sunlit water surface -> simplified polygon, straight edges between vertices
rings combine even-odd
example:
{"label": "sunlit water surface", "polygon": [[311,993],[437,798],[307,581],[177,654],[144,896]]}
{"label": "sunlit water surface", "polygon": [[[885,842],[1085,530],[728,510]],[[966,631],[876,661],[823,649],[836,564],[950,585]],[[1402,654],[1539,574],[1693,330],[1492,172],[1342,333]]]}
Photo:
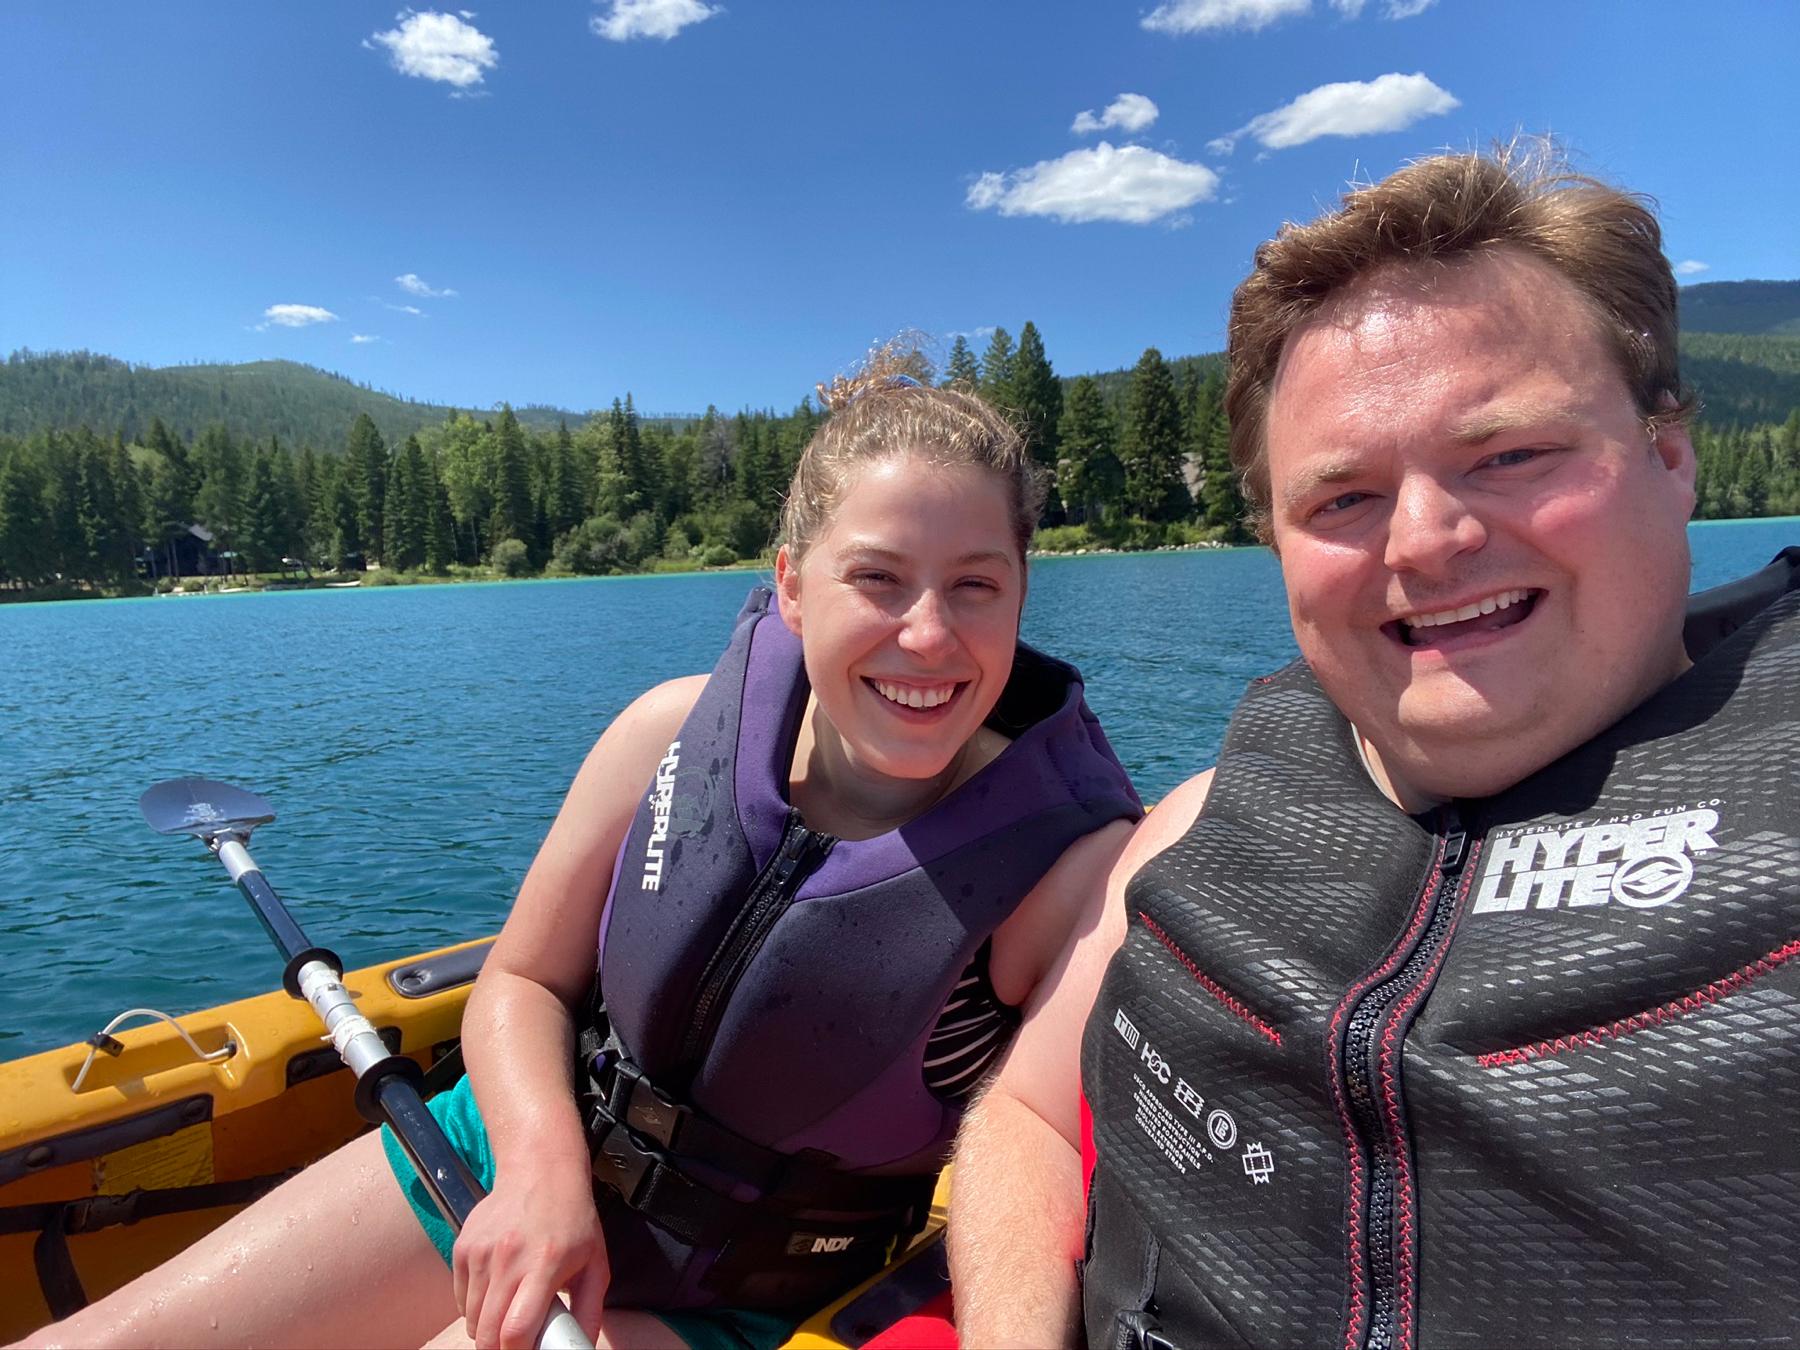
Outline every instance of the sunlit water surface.
{"label": "sunlit water surface", "polygon": [[[125,1007],[144,1005],[176,1013],[267,990],[278,980],[279,962],[249,912],[199,844],[152,835],[135,809],[140,791],[160,779],[191,774],[233,781],[269,797],[281,818],[256,836],[255,854],[311,935],[356,966],[494,931],[570,779],[607,720],[653,682],[711,668],[752,578],[742,573],[0,607],[0,1058],[80,1039]],[[1083,669],[1092,703],[1146,800],[1154,800],[1215,756],[1228,714],[1246,682],[1294,655],[1276,561],[1262,549],[1041,560],[1033,566],[1026,639]],[[1800,521],[1709,524],[1692,528],[1697,589],[1753,569],[1800,534]]]}

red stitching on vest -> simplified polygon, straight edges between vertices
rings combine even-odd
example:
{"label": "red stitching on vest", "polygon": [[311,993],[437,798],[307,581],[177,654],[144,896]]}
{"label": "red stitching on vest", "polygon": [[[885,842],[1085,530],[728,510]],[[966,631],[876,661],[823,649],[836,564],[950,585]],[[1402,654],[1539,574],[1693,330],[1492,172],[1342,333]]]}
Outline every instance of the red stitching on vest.
{"label": "red stitching on vest", "polygon": [[1414,1345],[1414,1301],[1417,1283],[1414,1259],[1415,1204],[1409,1153],[1402,1127],[1401,1110],[1397,1092],[1399,1061],[1403,1046],[1398,1032],[1413,1008],[1427,996],[1446,958],[1482,848],[1479,841],[1472,846],[1452,903],[1451,917],[1434,958],[1405,997],[1389,1012],[1381,1043],[1382,1092],[1395,1145],[1396,1274],[1398,1279],[1396,1318],[1396,1344],[1404,1350]]}
{"label": "red stitching on vest", "polygon": [[1800,939],[1796,939],[1718,980],[1661,1006],[1600,1026],[1526,1046],[1477,1055],[1479,1067],[1490,1068],[1555,1056],[1584,1048],[1603,1048],[1606,1042],[1670,1021],[1720,1001],[1741,989],[1755,978],[1768,974],[1800,953]]}
{"label": "red stitching on vest", "polygon": [[1360,1350],[1366,1310],[1362,1279],[1363,1247],[1362,1206],[1365,1181],[1360,1153],[1344,1090],[1341,1050],[1343,1023],[1348,1009],[1364,992],[1396,969],[1423,924],[1430,897],[1434,896],[1441,879],[1441,866],[1435,864],[1427,879],[1408,929],[1382,965],[1350,989],[1334,1010],[1327,1041],[1329,1076],[1333,1102],[1344,1138],[1349,1175],[1348,1182],[1347,1278],[1350,1297],[1344,1340],[1345,1350]]}
{"label": "red stitching on vest", "polygon": [[1159,925],[1146,913],[1140,910],[1137,915],[1165,948],[1178,959],[1201,986],[1229,1011],[1252,1027],[1278,1047],[1282,1044],[1280,1033],[1199,969],[1187,954],[1181,950]]}

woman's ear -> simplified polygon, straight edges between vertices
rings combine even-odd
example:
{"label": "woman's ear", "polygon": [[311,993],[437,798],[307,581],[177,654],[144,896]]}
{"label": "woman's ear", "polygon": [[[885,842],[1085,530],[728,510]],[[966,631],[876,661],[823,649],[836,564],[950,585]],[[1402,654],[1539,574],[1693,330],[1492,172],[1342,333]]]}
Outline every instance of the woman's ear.
{"label": "woman's ear", "polygon": [[779,613],[789,630],[797,637],[802,635],[799,568],[797,561],[790,553],[788,545],[784,544],[778,549],[775,560],[775,579]]}

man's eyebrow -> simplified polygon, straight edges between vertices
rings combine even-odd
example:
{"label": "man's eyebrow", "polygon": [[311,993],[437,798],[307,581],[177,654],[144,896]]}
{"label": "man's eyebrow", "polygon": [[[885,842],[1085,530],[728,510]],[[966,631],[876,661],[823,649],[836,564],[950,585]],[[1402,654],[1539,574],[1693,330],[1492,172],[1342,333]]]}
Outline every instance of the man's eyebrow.
{"label": "man's eyebrow", "polygon": [[1464,445],[1476,445],[1502,434],[1524,429],[1565,424],[1576,418],[1577,408],[1572,404],[1532,402],[1506,405],[1482,410],[1451,424],[1448,435],[1454,442]]}
{"label": "man's eyebrow", "polygon": [[1364,473],[1364,465],[1352,458],[1345,457],[1324,460],[1306,468],[1284,487],[1282,497],[1285,503],[1291,506],[1300,504],[1323,486],[1349,481]]}

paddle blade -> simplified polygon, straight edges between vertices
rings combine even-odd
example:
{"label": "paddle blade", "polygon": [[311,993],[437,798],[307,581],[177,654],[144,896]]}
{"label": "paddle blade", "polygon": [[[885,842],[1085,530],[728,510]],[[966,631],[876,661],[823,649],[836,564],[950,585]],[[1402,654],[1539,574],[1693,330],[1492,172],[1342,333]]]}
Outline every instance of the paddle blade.
{"label": "paddle blade", "polygon": [[160,782],[140,796],[139,807],[147,823],[154,829],[165,834],[188,833],[206,841],[227,833],[246,839],[256,826],[275,820],[275,812],[261,796],[230,785],[206,779],[190,778]]}

